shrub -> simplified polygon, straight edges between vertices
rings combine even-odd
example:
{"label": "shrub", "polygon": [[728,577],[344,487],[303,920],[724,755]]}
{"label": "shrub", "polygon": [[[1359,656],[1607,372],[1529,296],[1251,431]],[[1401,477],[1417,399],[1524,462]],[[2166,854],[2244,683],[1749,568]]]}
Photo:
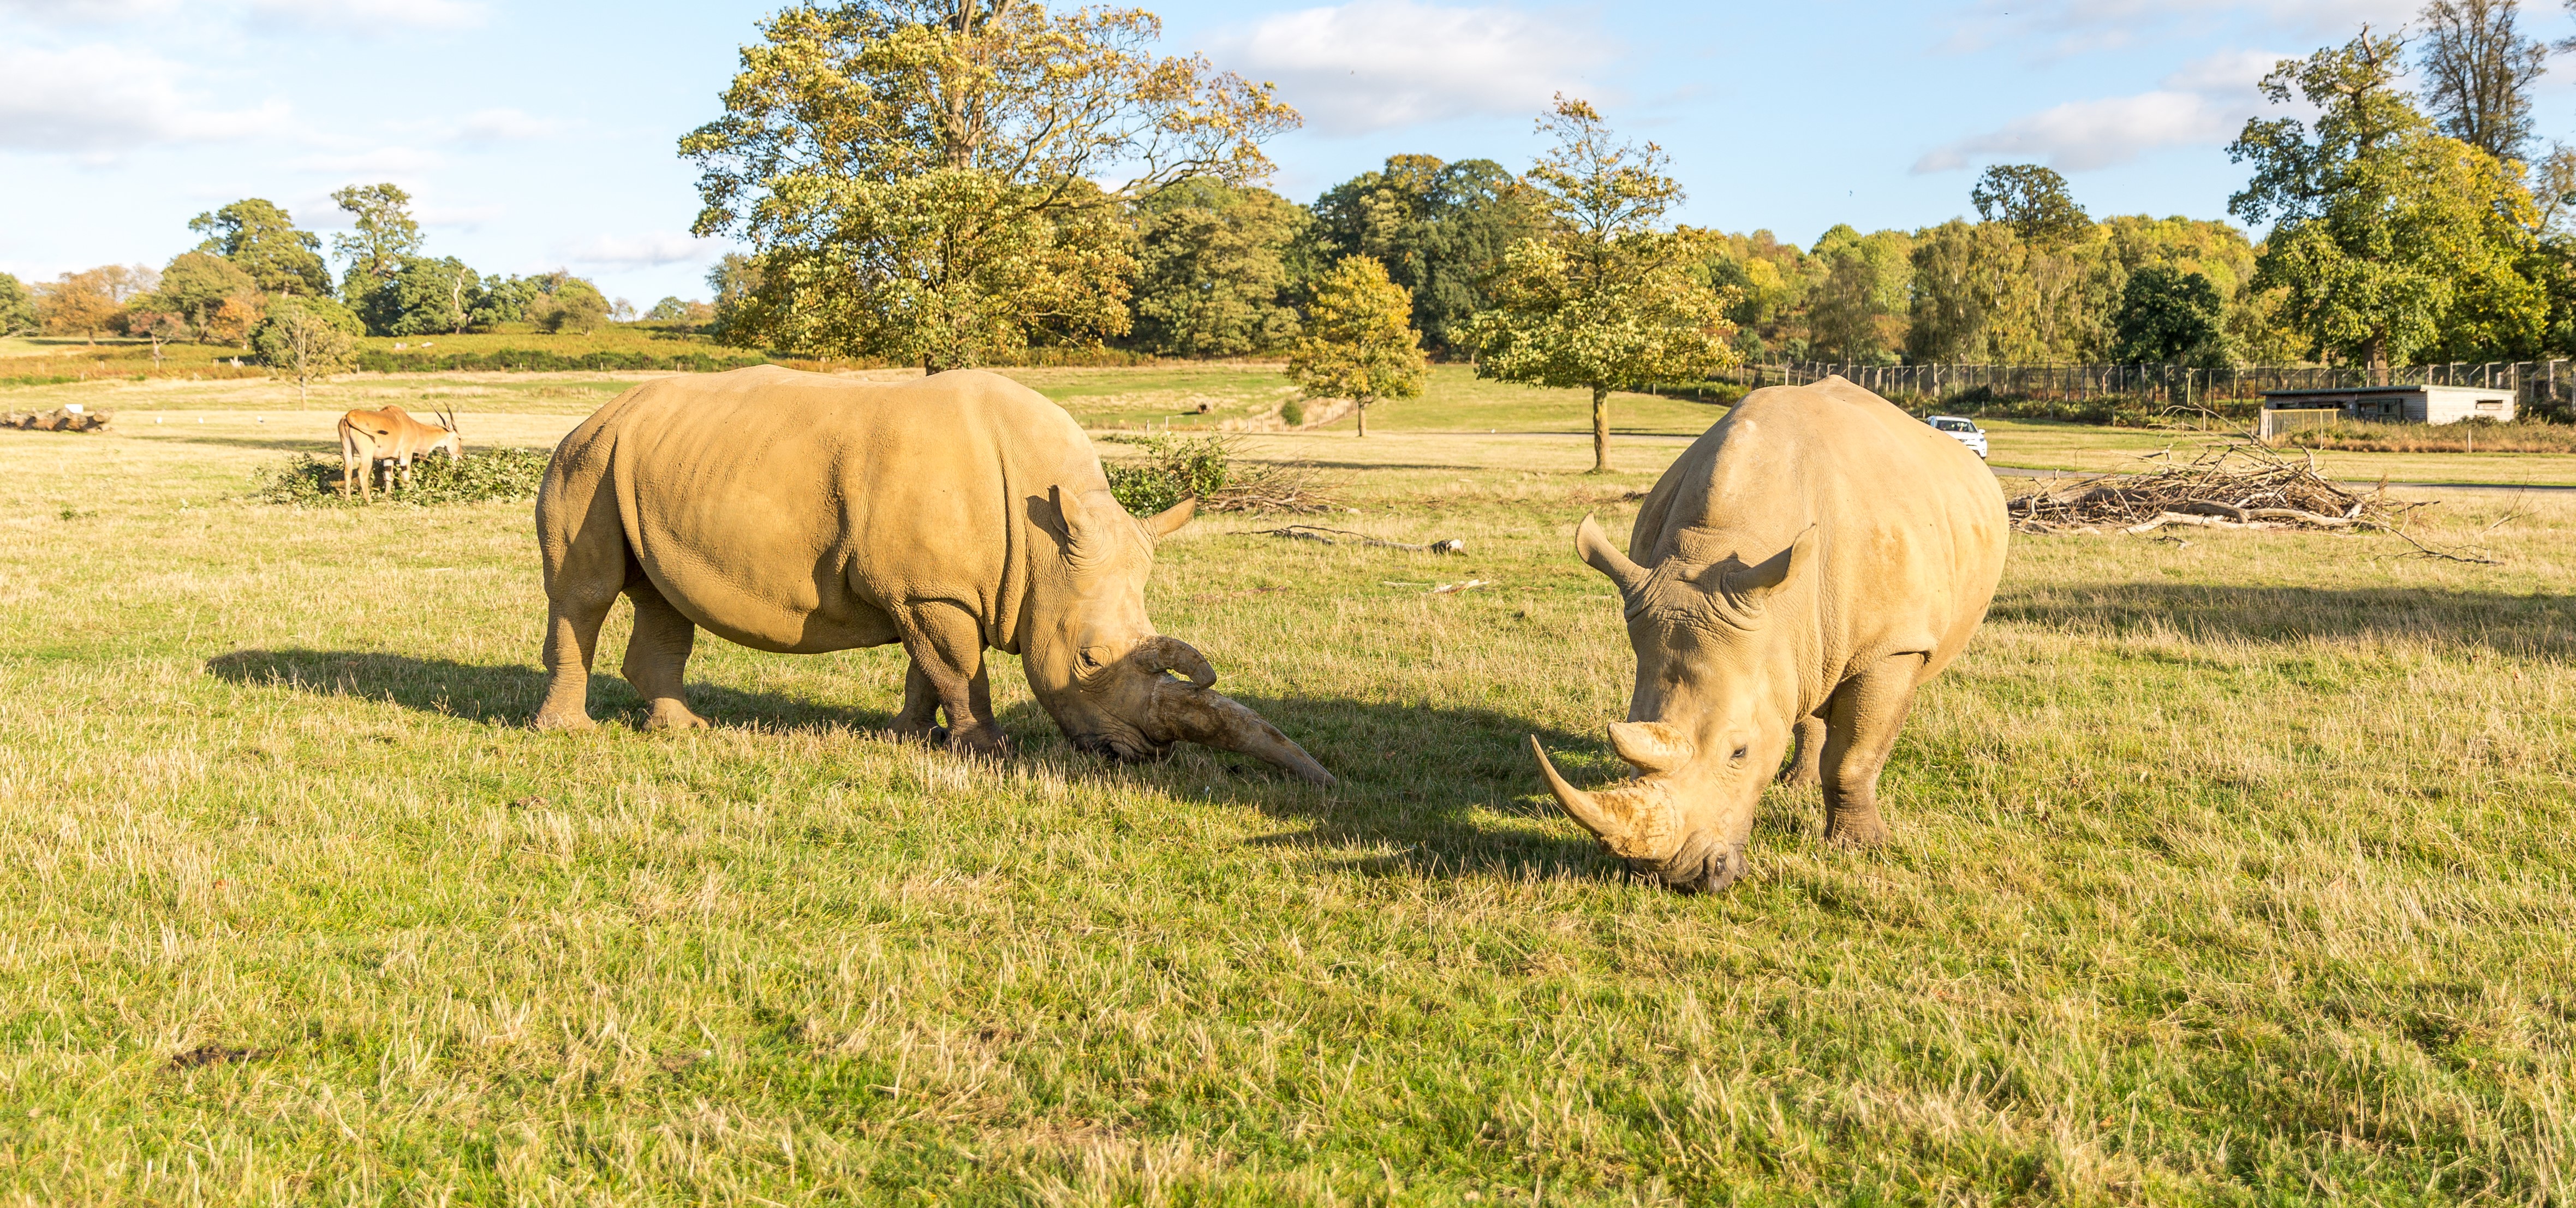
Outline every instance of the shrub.
{"label": "shrub", "polygon": [[1292,399],[1282,405],[1280,414],[1282,420],[1287,426],[1294,427],[1302,426],[1305,420],[1305,411],[1302,400]]}
{"label": "shrub", "polygon": [[[501,448],[469,452],[464,460],[451,463],[442,453],[414,460],[411,486],[396,485],[391,502],[427,505],[527,499],[534,498],[551,458],[550,451],[524,448]],[[271,503],[301,506],[341,506],[339,462],[299,453],[285,465],[264,474],[253,497]],[[353,494],[346,506],[359,506],[362,501]]]}
{"label": "shrub", "polygon": [[1114,497],[1132,514],[1145,517],[1169,508],[1188,495],[1207,500],[1221,492],[1230,479],[1230,447],[1221,437],[1182,437],[1151,435],[1138,437],[1114,436],[1105,439],[1143,446],[1148,457],[1143,465],[1109,465],[1104,467]]}

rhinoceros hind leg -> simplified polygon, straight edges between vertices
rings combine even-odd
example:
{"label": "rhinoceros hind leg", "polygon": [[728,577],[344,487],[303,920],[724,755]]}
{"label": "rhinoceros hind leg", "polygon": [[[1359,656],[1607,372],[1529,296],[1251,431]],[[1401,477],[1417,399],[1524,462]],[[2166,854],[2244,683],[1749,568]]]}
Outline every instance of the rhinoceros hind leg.
{"label": "rhinoceros hind leg", "polygon": [[929,676],[925,673],[919,659],[910,659],[907,667],[902,710],[890,721],[889,730],[898,739],[913,740],[928,739],[935,742],[944,742],[947,736],[944,728],[937,725],[937,714],[941,702]]}
{"label": "rhinoceros hind leg", "polygon": [[613,588],[596,602],[579,593],[565,592],[550,601],[550,613],[542,657],[548,673],[548,690],[531,723],[538,730],[587,730],[595,727],[586,711],[589,676],[600,628],[615,598]]}
{"label": "rhinoceros hind leg", "polygon": [[[974,618],[952,604],[930,600],[901,611],[896,625],[915,672],[923,677],[947,719],[945,746],[956,752],[998,756],[1008,754],[1008,740],[992,716],[982,633]],[[908,672],[906,716],[913,712]]]}
{"label": "rhinoceros hind leg", "polygon": [[706,728],[709,724],[686,706],[683,685],[685,667],[693,649],[696,625],[676,610],[649,580],[639,578],[626,591],[635,608],[634,625],[621,671],[647,703],[649,712],[642,727],[649,730]]}
{"label": "rhinoceros hind leg", "polygon": [[1877,808],[1876,791],[1880,775],[1911,705],[1922,656],[1911,654],[1889,657],[1840,686],[1828,704],[1828,727],[1822,753],[1821,780],[1826,807],[1826,838],[1831,842],[1854,845],[1873,845],[1884,841],[1889,834]]}
{"label": "rhinoceros hind leg", "polygon": [[1820,781],[1819,769],[1828,731],[1827,721],[1820,715],[1809,715],[1799,719],[1794,726],[1794,752],[1792,760],[1778,773],[1777,780],[1783,786],[1800,788],[1816,786]]}

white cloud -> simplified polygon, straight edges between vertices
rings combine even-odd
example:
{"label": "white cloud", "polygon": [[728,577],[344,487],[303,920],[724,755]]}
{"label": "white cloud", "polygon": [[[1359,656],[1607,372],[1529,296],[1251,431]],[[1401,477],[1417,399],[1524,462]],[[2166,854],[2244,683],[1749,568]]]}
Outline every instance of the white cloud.
{"label": "white cloud", "polygon": [[1615,48],[1596,32],[1568,27],[1498,6],[1452,7],[1401,0],[1353,0],[1338,6],[1305,9],[1266,17],[1247,31],[1221,39],[1212,47],[1220,62],[1256,79],[1270,79],[1320,133],[1346,135],[1478,114],[1539,115],[1557,91],[1584,91],[1581,72],[1611,60]]}
{"label": "white cloud", "polygon": [[275,99],[253,110],[219,111],[182,89],[184,67],[148,53],[94,43],[55,51],[0,46],[0,148],[111,156],[147,144],[177,141],[235,139],[275,129],[288,119],[286,104]]}
{"label": "white cloud", "polygon": [[57,24],[102,23],[170,13],[179,9],[178,0],[0,0],[0,13]]}
{"label": "white cloud", "polygon": [[[256,23],[364,34],[379,34],[415,30],[450,30],[480,27],[487,15],[484,5],[473,0],[251,0],[250,12]],[[87,0],[93,3],[116,0]]]}
{"label": "white cloud", "polygon": [[676,232],[654,232],[636,236],[598,236],[562,249],[561,258],[572,263],[612,269],[631,269],[655,267],[677,263],[713,261],[726,245],[722,239],[700,239]]}
{"label": "white cloud", "polygon": [[2264,105],[2254,86],[2283,55],[2257,51],[2228,51],[2192,61],[2165,78],[2158,89],[2133,95],[2064,103],[2014,121],[1998,129],[1950,143],[1925,154],[1911,168],[1917,174],[1955,170],[1982,159],[2041,161],[2061,170],[2082,171],[2131,162],[2148,151],[2177,146],[2214,146],[2229,142]]}
{"label": "white cloud", "polygon": [[535,139],[549,136],[561,130],[564,123],[551,119],[537,117],[514,108],[488,108],[466,115],[456,123],[452,136],[462,141],[477,142]]}

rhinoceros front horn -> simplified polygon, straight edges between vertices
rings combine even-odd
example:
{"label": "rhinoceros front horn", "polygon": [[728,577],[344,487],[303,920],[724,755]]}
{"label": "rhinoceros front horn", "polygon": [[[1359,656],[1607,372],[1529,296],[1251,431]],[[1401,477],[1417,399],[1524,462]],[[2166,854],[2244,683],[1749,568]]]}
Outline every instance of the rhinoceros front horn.
{"label": "rhinoceros front horn", "polygon": [[1557,770],[1534,734],[1529,740],[1546,781],[1566,813],[1614,854],[1630,860],[1661,862],[1673,856],[1680,848],[1679,817],[1661,784],[1650,779],[1590,792],[1573,787]]}
{"label": "rhinoceros front horn", "polygon": [[1167,636],[1156,636],[1141,644],[1129,657],[1157,676],[1172,670],[1190,677],[1187,684],[1165,678],[1156,684],[1147,726],[1158,741],[1182,740],[1217,749],[1250,755],[1316,785],[1331,786],[1336,779],[1292,740],[1249,708],[1209,688],[1217,676],[1205,658],[1188,644]]}

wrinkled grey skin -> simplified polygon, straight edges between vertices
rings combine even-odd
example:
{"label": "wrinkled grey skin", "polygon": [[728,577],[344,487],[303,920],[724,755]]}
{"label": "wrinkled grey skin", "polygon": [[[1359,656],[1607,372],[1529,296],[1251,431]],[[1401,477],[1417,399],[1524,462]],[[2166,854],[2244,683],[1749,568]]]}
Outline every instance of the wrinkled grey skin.
{"label": "wrinkled grey skin", "polygon": [[[1873,845],[1887,836],[1875,801],[1878,778],[1918,686],[1953,660],[1981,622],[2001,572],[2009,532],[1999,486],[1975,454],[1867,391],[1835,377],[1810,386],[1755,390],[1669,467],[1645,502],[1623,554],[1588,516],[1577,531],[1578,554],[1618,586],[1639,666],[1627,719],[1608,728],[1614,750],[1638,771],[1635,779],[1587,792],[1564,780],[1532,738],[1545,779],[1567,813],[1633,868],[1679,890],[1720,891],[1742,875],[1755,808],[1773,779],[1821,781],[1831,840]],[[1794,741],[1797,764],[1779,771]]]}

